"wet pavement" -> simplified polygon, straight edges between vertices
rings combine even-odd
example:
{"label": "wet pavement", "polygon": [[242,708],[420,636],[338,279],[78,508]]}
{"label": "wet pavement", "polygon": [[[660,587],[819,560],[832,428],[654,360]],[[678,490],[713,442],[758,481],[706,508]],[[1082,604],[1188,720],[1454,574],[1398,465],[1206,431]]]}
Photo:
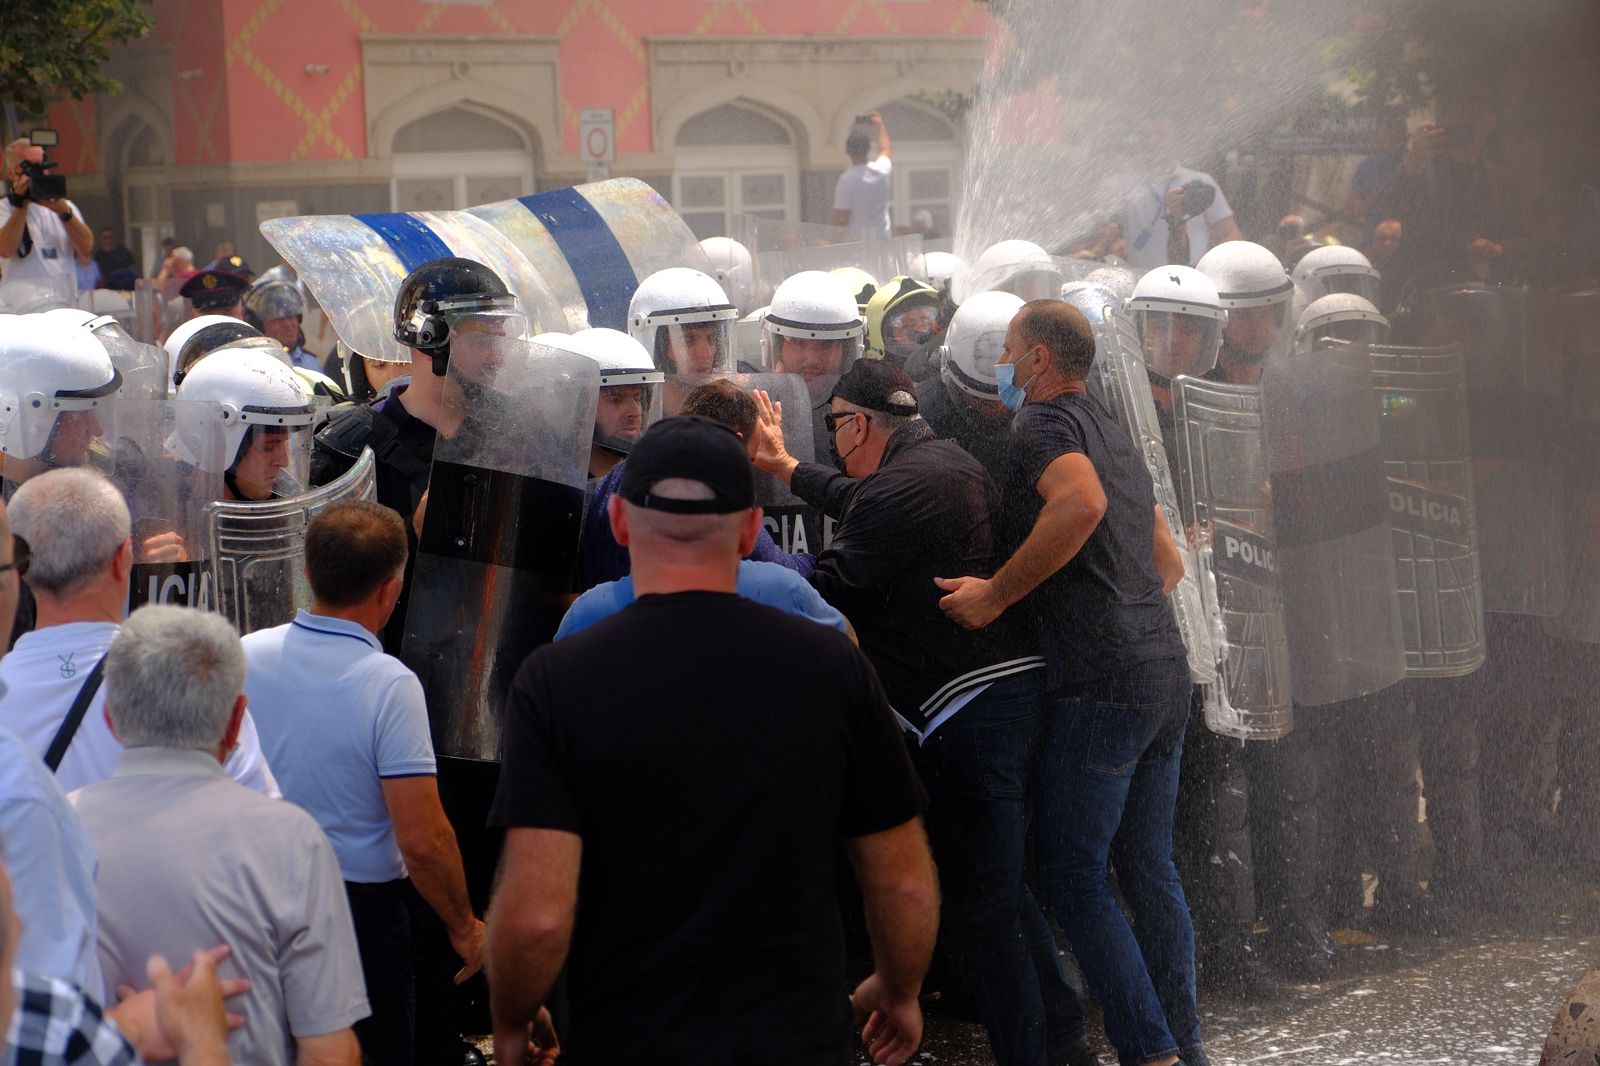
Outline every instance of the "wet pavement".
{"label": "wet pavement", "polygon": [[[1445,938],[1377,936],[1361,930],[1340,930],[1338,971],[1334,979],[1317,985],[1289,986],[1268,1003],[1245,1005],[1207,998],[1203,988],[1201,1006],[1208,1052],[1214,1066],[1266,1063],[1299,1066],[1343,1066],[1367,1063],[1535,1066],[1557,1012],[1580,977],[1600,965],[1600,895],[1576,883],[1553,883],[1526,909],[1512,916],[1472,916],[1467,927]],[[940,1066],[988,1066],[993,1062],[981,1029],[943,1014],[931,1004],[927,1036],[916,1061]],[[1116,1061],[1106,1045],[1099,1043],[1103,1063]],[[1091,1020],[1091,1034],[1101,1035],[1097,1017]]]}

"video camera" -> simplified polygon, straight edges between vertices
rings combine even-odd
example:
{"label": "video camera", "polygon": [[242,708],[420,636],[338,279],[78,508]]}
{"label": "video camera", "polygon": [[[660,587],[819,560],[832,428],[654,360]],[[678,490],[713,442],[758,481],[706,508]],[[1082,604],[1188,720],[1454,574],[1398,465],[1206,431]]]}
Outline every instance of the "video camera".
{"label": "video camera", "polygon": [[1181,187],[1180,208],[1184,219],[1192,218],[1205,212],[1214,203],[1217,191],[1215,186],[1196,178]]}
{"label": "video camera", "polygon": [[[60,164],[45,158],[39,162],[23,161],[20,165],[21,172],[29,179],[28,198],[36,202],[64,199],[67,194],[65,175],[48,173]],[[30,144],[43,150],[57,147],[59,143],[57,131],[49,129],[33,129],[29,137]]]}

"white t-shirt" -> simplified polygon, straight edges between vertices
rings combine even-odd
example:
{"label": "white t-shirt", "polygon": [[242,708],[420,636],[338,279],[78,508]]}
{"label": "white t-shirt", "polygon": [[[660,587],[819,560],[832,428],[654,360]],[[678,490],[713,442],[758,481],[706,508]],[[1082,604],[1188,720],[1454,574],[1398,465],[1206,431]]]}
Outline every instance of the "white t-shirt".
{"label": "white t-shirt", "polygon": [[[33,244],[27,256],[22,255],[20,245],[17,254],[9,258],[0,258],[0,271],[5,282],[34,281],[63,277],[71,280],[70,298],[75,299],[77,291],[75,258],[64,220],[55,212],[31,201],[25,206],[28,213],[27,230]],[[8,199],[0,196],[0,224],[4,224],[15,210]],[[78,221],[83,219],[75,203],[71,208]]]}
{"label": "white t-shirt", "polygon": [[[109,649],[120,627],[110,622],[80,622],[47,627],[24,634],[9,654],[0,660],[0,680],[6,688],[0,700],[0,724],[17,734],[42,759],[90,671]],[[123,750],[104,719],[105,687],[103,680],[57,770],[56,779],[64,793],[110,777]],[[247,711],[236,745],[223,765],[226,773],[236,781],[273,798],[281,798],[281,792],[262,753],[254,721]]]}
{"label": "white t-shirt", "polygon": [[877,159],[865,164],[853,165],[841,174],[836,185],[834,211],[850,211],[849,226],[867,229],[875,235],[887,238],[891,233],[889,209],[891,171],[892,165],[889,156],[880,155]]}
{"label": "white t-shirt", "polygon": [[1232,209],[1215,180],[1208,174],[1179,166],[1164,182],[1138,181],[1131,185],[1123,214],[1123,233],[1128,245],[1129,262],[1136,268],[1146,270],[1168,265],[1166,207],[1166,193],[1195,180],[1203,181],[1217,190],[1213,203],[1205,212],[1188,220],[1186,225],[1189,239],[1191,267],[1209,249],[1211,227],[1233,215]]}

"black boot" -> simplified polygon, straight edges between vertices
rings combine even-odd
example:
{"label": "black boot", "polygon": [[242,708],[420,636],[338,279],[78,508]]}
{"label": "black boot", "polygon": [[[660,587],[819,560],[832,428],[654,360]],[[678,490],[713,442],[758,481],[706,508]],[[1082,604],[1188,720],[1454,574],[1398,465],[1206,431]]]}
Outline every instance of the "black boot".
{"label": "black boot", "polygon": [[1230,930],[1214,938],[1204,950],[1197,952],[1197,986],[1205,993],[1218,995],[1238,1003],[1261,1003],[1274,998],[1279,992],[1278,982],[1271,974],[1254,942],[1253,931],[1248,927],[1238,930]]}

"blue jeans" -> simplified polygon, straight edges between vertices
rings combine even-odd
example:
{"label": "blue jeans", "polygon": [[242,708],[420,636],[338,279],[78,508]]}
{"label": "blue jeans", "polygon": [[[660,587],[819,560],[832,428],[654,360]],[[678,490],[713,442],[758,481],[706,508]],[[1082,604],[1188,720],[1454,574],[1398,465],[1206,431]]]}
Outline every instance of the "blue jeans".
{"label": "blue jeans", "polygon": [[[1107,1034],[1123,1066],[1132,1066],[1178,1054],[1205,1063],[1196,1004],[1193,931],[1183,889],[1172,859],[1172,834],[1182,750],[1193,685],[1184,659],[1171,658],[1139,664],[1114,677],[1062,687],[1048,695],[1035,813],[1039,872],[1046,905],[1065,930],[1092,994],[1102,1003]],[[1134,925],[1119,907],[1108,880],[1108,861],[1114,868]]]}
{"label": "blue jeans", "polygon": [[939,872],[942,897],[940,937],[953,977],[963,985],[985,1026],[998,1066],[1049,1066],[1086,1039],[1083,1007],[1068,982],[1049,924],[1024,881],[1030,783],[1042,734],[1042,670],[992,685],[932,734],[919,753],[919,768],[929,796],[926,824]]}

